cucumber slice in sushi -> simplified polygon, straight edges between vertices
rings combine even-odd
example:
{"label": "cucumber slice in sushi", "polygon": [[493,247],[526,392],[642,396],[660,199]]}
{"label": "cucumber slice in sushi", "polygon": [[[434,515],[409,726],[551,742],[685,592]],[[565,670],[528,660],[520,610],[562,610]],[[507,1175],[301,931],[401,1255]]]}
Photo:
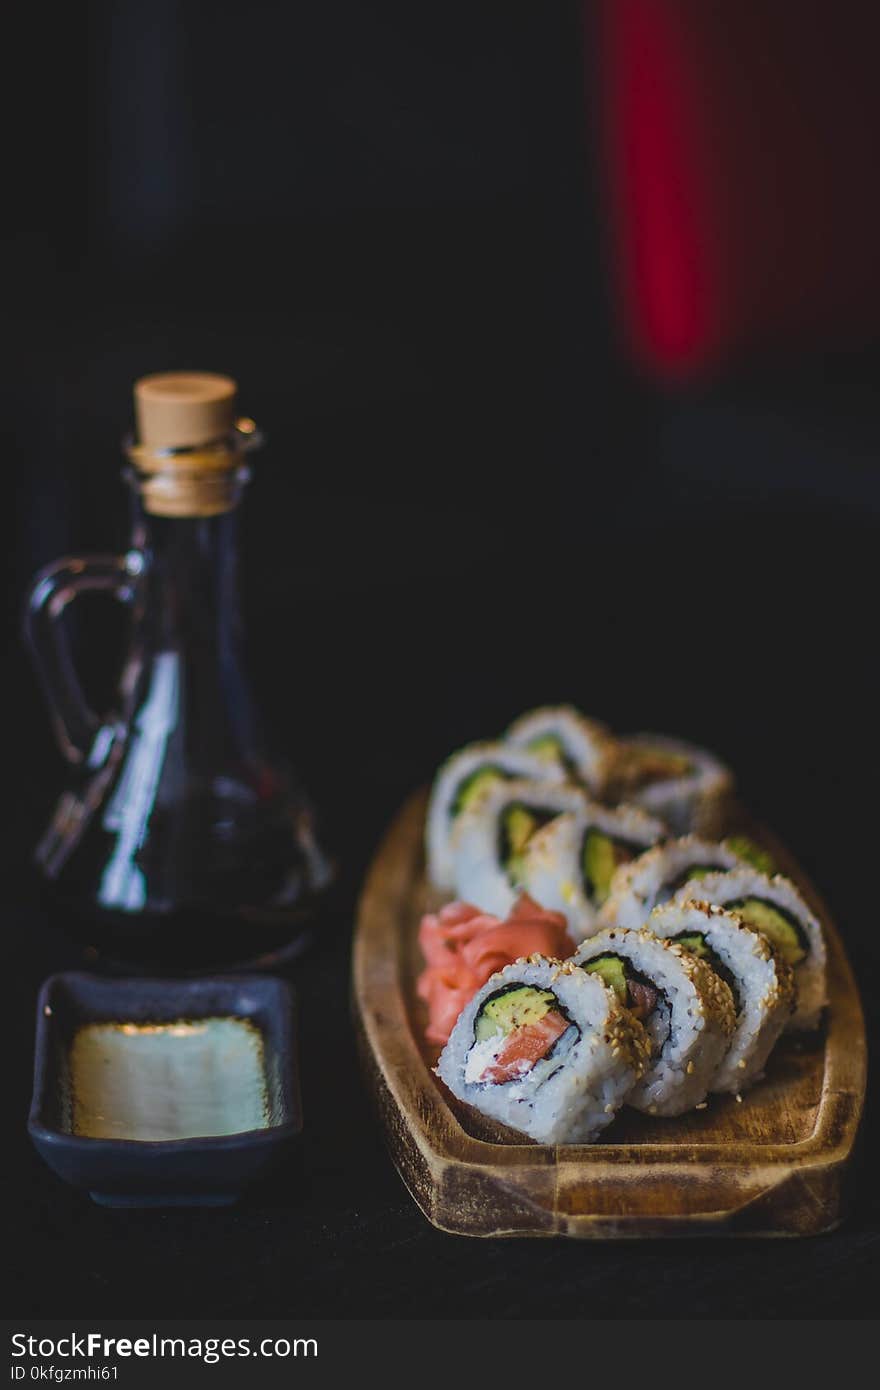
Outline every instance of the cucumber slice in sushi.
{"label": "cucumber slice in sushi", "polygon": [[795,1003],[795,987],[792,969],[766,938],[746,925],[740,916],[705,903],[688,903],[683,906],[668,904],[652,912],[647,928],[657,936],[677,943],[682,949],[703,959],[730,988],[736,1010],[736,1022],[726,1053],[711,1082],[711,1091],[739,1093],[762,1076],[766,1061],[790,1017]]}
{"label": "cucumber slice in sushi", "polygon": [[590,1143],[610,1122],[648,1063],[649,1049],[644,1030],[598,978],[589,976],[571,964],[535,956],[514,963],[494,975],[463,1010],[438,1062],[437,1073],[455,1097],[485,1114],[545,1144]]}
{"label": "cucumber slice in sushi", "polygon": [[730,989],[703,960],[647,932],[616,929],[608,929],[583,942],[571,961],[586,973],[599,972],[608,980],[610,959],[618,961],[626,984],[628,1009],[644,1024],[653,1054],[648,1068],[627,1098],[627,1103],[649,1115],[677,1116],[702,1103],[726,1054],[735,1025],[735,1010]]}

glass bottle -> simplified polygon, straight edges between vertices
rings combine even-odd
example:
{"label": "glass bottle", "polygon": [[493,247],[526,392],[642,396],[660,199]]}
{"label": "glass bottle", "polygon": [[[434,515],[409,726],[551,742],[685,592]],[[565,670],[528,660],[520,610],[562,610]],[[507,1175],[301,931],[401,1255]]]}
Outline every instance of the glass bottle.
{"label": "glass bottle", "polygon": [[[134,385],[138,440],[126,442],[134,507],[133,536],[126,555],[66,558],[36,576],[26,607],[25,635],[47,696],[58,742],[73,771],[35,855],[65,925],[82,941],[115,959],[173,968],[261,962],[298,950],[312,930],[318,896],[329,887],[333,873],[316,837],[313,814],[299,780],[267,755],[244,668],[237,577],[237,509],[249,475],[245,457],[261,441],[252,421],[235,418],[236,385],[230,379],[206,373],[167,373],[144,378]],[[100,718],[88,706],[77,678],[61,616],[70,601],[85,590],[106,591],[130,607],[131,629],[114,711]]]}

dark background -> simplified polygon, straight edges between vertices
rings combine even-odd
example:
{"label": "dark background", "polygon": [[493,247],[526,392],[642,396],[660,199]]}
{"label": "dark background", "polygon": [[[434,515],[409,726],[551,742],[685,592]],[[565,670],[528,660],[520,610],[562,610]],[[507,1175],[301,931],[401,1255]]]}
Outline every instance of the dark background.
{"label": "dark background", "polygon": [[[416,1211],[387,1160],[357,1073],[347,1009],[349,916],[293,974],[301,995],[306,1131],[299,1165],[231,1212],[106,1213],[62,1186],[31,1152],[23,1126],[29,1096],[33,998],[39,979],[76,958],[50,934],[26,887],[26,862],[65,773],[16,633],[27,576],[61,552],[123,547],[127,515],[117,441],[130,422],[130,382],[145,371],[189,367],[230,372],[240,381],[242,405],[269,434],[243,514],[245,601],[253,674],[279,746],[303,768],[345,866],[349,902],[390,814],[456,744],[493,733],[528,705],[568,698],[620,728],[652,727],[705,742],[736,766],[747,802],[786,839],[831,902],[869,996],[878,958],[870,879],[875,839],[876,601],[880,350],[868,348],[744,364],[689,388],[664,389],[631,371],[616,339],[591,114],[595,79],[577,5],[453,0],[442,7],[381,0],[285,5],[156,0],[151,5],[94,3],[60,16],[49,46],[34,11],[6,60],[28,77],[7,129],[5,466],[7,830],[4,922],[8,956],[7,1174],[4,1223],[15,1261],[14,1311],[21,1315],[684,1316],[858,1316],[872,1310],[880,1213],[871,1174],[877,1127],[869,1106],[864,1163],[848,1225],[812,1242],[582,1247],[557,1243],[469,1242],[435,1233]],[[79,633],[83,661],[99,689],[116,668],[118,628],[97,604]]]}

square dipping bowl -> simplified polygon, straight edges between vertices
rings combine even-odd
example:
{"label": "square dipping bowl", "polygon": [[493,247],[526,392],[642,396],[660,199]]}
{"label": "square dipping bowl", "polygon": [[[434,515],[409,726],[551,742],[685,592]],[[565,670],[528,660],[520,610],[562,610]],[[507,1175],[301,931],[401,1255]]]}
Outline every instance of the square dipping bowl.
{"label": "square dipping bowl", "polygon": [[290,1153],[302,1129],[292,992],[284,981],[261,975],[177,980],[105,978],[72,971],[52,976],[43,985],[38,998],[34,1087],[28,1127],[34,1145],[47,1164],[64,1180],[86,1190],[100,1205],[125,1206],[227,1205]]}

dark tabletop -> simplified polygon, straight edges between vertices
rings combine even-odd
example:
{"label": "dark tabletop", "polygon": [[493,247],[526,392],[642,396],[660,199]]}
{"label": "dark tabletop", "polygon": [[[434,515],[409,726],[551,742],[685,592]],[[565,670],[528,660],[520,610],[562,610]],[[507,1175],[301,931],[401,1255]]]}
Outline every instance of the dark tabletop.
{"label": "dark tabletop", "polygon": [[[880,417],[877,352],[765,365],[686,392],[646,385],[623,366],[608,322],[606,282],[587,190],[576,6],[516,7],[452,6],[449,32],[419,31],[412,5],[350,5],[338,35],[325,7],[300,7],[314,29],[292,79],[247,60],[243,126],[224,119],[209,51],[193,92],[195,130],[168,147],[181,157],[157,192],[123,177],[140,145],[166,127],[133,115],[161,92],[168,41],[130,33],[135,6],[89,88],[118,106],[112,149],[75,102],[80,63],[73,62],[54,185],[32,172],[6,303],[17,351],[6,380],[4,477],[15,484],[0,518],[8,573],[4,681],[4,1179],[0,1200],[14,1312],[32,1316],[858,1316],[871,1312],[880,1236],[876,1107],[868,1104],[849,1220],[834,1234],[806,1241],[602,1244],[468,1240],[435,1232],[416,1209],[388,1159],[356,1061],[349,1011],[349,949],[357,887],[391,815],[448,752],[538,703],[569,699],[623,731],[647,727],[688,737],[716,750],[736,768],[745,802],[786,841],[830,904],[853,959],[876,1043],[876,645]],[[36,988],[48,973],[80,963],[33,902],[27,884],[28,857],[65,777],[17,632],[22,590],[35,567],[70,549],[120,549],[126,538],[116,441],[128,423],[129,383],[142,372],[183,365],[230,371],[242,382],[242,403],[271,437],[243,510],[243,567],[250,667],[278,748],[297,763],[320,806],[344,871],[344,905],[291,975],[300,999],[305,1129],[298,1160],[231,1210],[106,1211],[63,1185],[37,1158],[26,1136]],[[118,671],[120,632],[99,608],[75,635],[98,704]],[[291,105],[324,157],[310,161],[299,147],[284,197],[278,122]],[[153,56],[138,99],[100,86],[137,54]],[[248,41],[272,53],[270,7],[260,6]],[[77,175],[76,150],[88,132],[94,155],[89,184]],[[233,176],[254,156],[246,197]],[[307,89],[312,51],[325,65]],[[175,7],[149,7],[160,26]]]}
{"label": "dark tabletop", "polygon": [[[291,974],[300,999],[305,1132],[297,1161],[233,1210],[105,1211],[60,1183],[33,1153],[23,1127],[29,1098],[35,992],[42,977],[80,960],[52,931],[23,888],[28,853],[63,776],[35,688],[14,645],[7,675],[7,868],[5,894],[7,1064],[5,1224],[15,1256],[14,1309],[31,1315],[619,1315],[847,1316],[869,1312],[880,1234],[880,1213],[872,1172],[876,1117],[867,1110],[864,1163],[852,1186],[852,1215],[839,1232],[810,1241],[605,1244],[465,1240],[433,1231],[412,1203],[388,1158],[358,1069],[349,1014],[349,945],[355,895],[364,868],[396,806],[452,746],[500,728],[512,714],[540,700],[569,697],[623,729],[648,725],[692,736],[717,749],[738,769],[745,798],[787,841],[826,896],[843,930],[876,1029],[871,983],[878,965],[871,885],[876,674],[865,610],[874,583],[875,518],[832,498],[723,498],[670,468],[661,474],[682,512],[658,529],[651,507],[632,508],[627,479],[639,473],[637,456],[619,461],[625,480],[616,504],[610,487],[592,509],[580,489],[583,520],[553,521],[565,479],[538,478],[540,500],[521,514],[498,498],[458,517],[459,498],[421,440],[419,486],[394,497],[302,502],[311,527],[273,515],[272,492],[287,461],[276,444],[248,504],[245,551],[253,669],[283,750],[297,759],[323,809],[345,871],[346,906]],[[709,406],[667,426],[697,437],[708,428]],[[730,422],[718,404],[711,424],[728,450]],[[292,529],[296,543],[285,551],[254,543],[274,530],[279,548]],[[359,448],[359,431],[332,442],[342,453]]]}

